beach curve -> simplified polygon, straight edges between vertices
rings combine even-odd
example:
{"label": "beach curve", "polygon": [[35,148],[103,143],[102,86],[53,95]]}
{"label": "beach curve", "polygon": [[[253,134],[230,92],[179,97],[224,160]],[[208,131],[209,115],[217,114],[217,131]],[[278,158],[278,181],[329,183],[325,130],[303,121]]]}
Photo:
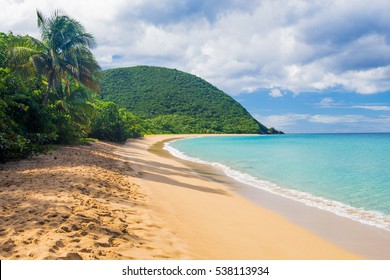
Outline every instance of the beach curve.
{"label": "beach curve", "polygon": [[124,145],[101,142],[94,143],[90,146],[65,146],[47,155],[41,155],[28,160],[1,165],[0,203],[1,207],[0,252],[2,259],[362,259],[357,255],[349,252],[298,226],[272,211],[263,208],[239,196],[222,183],[211,180],[196,173],[183,163],[171,157],[150,151],[150,147],[162,141],[190,136],[166,135],[157,135],[129,141]]}
{"label": "beach curve", "polygon": [[149,151],[150,147],[157,143],[171,139],[192,137],[196,135],[162,135],[158,136],[147,136],[143,140],[130,143],[128,147],[142,152],[142,162],[137,164],[139,169],[143,171],[143,176],[135,180],[144,187],[153,201],[153,206],[169,228],[174,229],[175,235],[181,239],[186,246],[188,255],[193,259],[358,259],[362,257],[346,251],[319,237],[305,229],[297,226],[276,213],[260,207],[241,197],[222,184],[195,173],[191,168],[177,160],[158,153]]}

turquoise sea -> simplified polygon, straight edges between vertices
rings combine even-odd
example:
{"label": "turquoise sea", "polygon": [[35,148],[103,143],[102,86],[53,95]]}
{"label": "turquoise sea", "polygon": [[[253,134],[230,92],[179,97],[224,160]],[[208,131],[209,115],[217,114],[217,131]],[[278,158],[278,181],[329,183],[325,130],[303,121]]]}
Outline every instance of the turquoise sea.
{"label": "turquoise sea", "polygon": [[165,149],[175,156],[199,163],[212,165],[223,170],[227,175],[242,183],[285,197],[304,203],[310,206],[320,208],[354,220],[390,231],[390,134],[293,134],[289,135],[196,137],[170,142],[165,145]]}

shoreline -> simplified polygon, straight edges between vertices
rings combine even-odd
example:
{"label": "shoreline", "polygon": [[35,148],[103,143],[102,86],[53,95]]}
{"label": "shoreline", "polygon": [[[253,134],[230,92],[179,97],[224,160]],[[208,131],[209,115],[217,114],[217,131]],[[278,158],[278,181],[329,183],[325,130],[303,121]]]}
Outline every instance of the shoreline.
{"label": "shoreline", "polygon": [[196,135],[156,135],[128,141],[125,145],[102,142],[93,143],[89,146],[62,146],[56,151],[17,162],[11,162],[0,166],[0,258],[5,259],[145,259],[200,259],[204,260],[229,259],[309,260],[314,259],[331,260],[372,258],[367,255],[357,253],[329,241],[306,227],[271,209],[253,202],[237,191],[239,186],[230,179],[208,167],[199,173],[197,167],[174,157],[162,149],[162,142],[175,138],[192,137]]}
{"label": "shoreline", "polygon": [[234,187],[225,181],[197,173],[193,165],[189,166],[182,160],[167,155],[168,151],[162,150],[162,142],[176,138],[193,137],[195,135],[173,135],[161,136],[146,136],[143,141],[130,143],[129,146],[137,146],[138,150],[146,150],[143,156],[147,161],[148,165],[140,164],[139,168],[145,171],[144,176],[137,179],[139,184],[147,188],[150,197],[155,201],[154,205],[169,227],[174,229],[174,233],[185,243],[191,259],[361,259],[360,255],[351,253],[316,235],[304,228],[296,225],[277,213],[260,206],[252,202],[233,191]]}
{"label": "shoreline", "polygon": [[[342,248],[369,259],[390,259],[390,251],[386,249],[390,247],[390,232],[384,229],[371,225],[365,224],[323,209],[307,205],[302,202],[285,197],[242,183],[227,175],[220,169],[207,164],[207,165],[179,158],[164,150],[171,157],[181,161],[187,165],[196,172],[205,177],[227,185],[236,193],[259,206],[277,213],[295,224],[304,228]],[[163,141],[164,142],[171,142],[171,140]]]}

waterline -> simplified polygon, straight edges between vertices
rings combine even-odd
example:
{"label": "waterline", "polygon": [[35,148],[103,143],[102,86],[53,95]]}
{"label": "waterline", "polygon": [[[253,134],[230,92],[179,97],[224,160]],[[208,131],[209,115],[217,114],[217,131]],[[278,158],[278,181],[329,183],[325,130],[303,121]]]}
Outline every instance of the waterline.
{"label": "waterline", "polygon": [[189,155],[173,146],[176,142],[187,141],[188,140],[175,140],[165,144],[164,149],[171,153],[172,155],[182,159],[197,163],[209,165],[217,168],[223,171],[228,176],[239,182],[250,186],[259,189],[287,198],[303,203],[306,205],[328,211],[342,217],[348,218],[361,223],[373,226],[390,231],[390,216],[378,211],[364,209],[352,206],[346,203],[312,194],[308,192],[300,190],[292,189],[283,185],[260,178],[246,172],[239,170],[219,161],[214,161],[206,160],[205,157],[199,158]]}

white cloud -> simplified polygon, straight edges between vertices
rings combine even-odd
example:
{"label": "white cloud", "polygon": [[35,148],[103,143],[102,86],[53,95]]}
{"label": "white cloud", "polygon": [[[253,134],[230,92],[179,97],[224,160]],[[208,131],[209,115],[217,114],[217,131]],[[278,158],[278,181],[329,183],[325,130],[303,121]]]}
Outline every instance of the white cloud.
{"label": "white cloud", "polygon": [[374,117],[369,117],[362,115],[322,115],[287,113],[288,114],[263,116],[259,115],[255,115],[255,118],[266,126],[271,127],[287,132],[308,132],[312,131],[317,132],[343,132],[347,133],[354,132],[388,132],[390,129],[390,116],[385,115]]}
{"label": "white cloud", "polygon": [[[277,89],[298,94],[305,91],[321,91],[334,87],[342,87],[346,90],[363,94],[371,94],[390,90],[390,37],[388,31],[390,20],[387,12],[390,8],[390,2],[385,0],[369,0],[355,1],[353,5],[347,1],[342,0],[326,1],[321,0],[307,1],[298,0],[228,1],[207,1],[191,0],[175,1],[137,0],[131,1],[121,0],[101,1],[97,0],[19,1],[0,0],[0,25],[3,31],[11,30],[15,33],[38,35],[35,12],[37,8],[47,15],[56,9],[60,9],[82,22],[97,38],[98,46],[94,53],[104,68],[142,64],[157,65],[177,68],[197,75],[209,81],[229,93],[252,92],[258,89]],[[122,58],[114,61],[114,55]]]}
{"label": "white cloud", "polygon": [[343,103],[336,103],[333,98],[327,97],[321,100],[318,104],[321,108],[330,108],[349,109],[362,109],[374,111],[390,111],[390,106],[378,104],[373,105],[369,104],[359,105],[347,105]]}
{"label": "white cloud", "polygon": [[310,115],[306,114],[302,114],[288,113],[290,114],[276,115],[262,116],[258,114],[255,115],[255,117],[258,121],[262,123],[268,127],[273,127],[277,129],[281,129],[282,130],[293,126],[297,124],[298,122],[303,121],[307,121],[310,117]]}
{"label": "white cloud", "polygon": [[363,109],[377,111],[390,111],[390,106],[373,105],[358,105],[354,106],[351,106],[351,108]]}
{"label": "white cloud", "polygon": [[319,105],[324,108],[326,108],[330,107],[334,104],[334,100],[332,98],[326,97],[327,98],[323,98],[320,102]]}
{"label": "white cloud", "polygon": [[369,120],[367,117],[359,115],[313,115],[308,118],[309,123],[310,122],[326,124],[336,124],[355,123]]}
{"label": "white cloud", "polygon": [[283,95],[282,92],[278,89],[272,89],[268,94],[270,94],[268,95],[275,98],[284,96]]}

